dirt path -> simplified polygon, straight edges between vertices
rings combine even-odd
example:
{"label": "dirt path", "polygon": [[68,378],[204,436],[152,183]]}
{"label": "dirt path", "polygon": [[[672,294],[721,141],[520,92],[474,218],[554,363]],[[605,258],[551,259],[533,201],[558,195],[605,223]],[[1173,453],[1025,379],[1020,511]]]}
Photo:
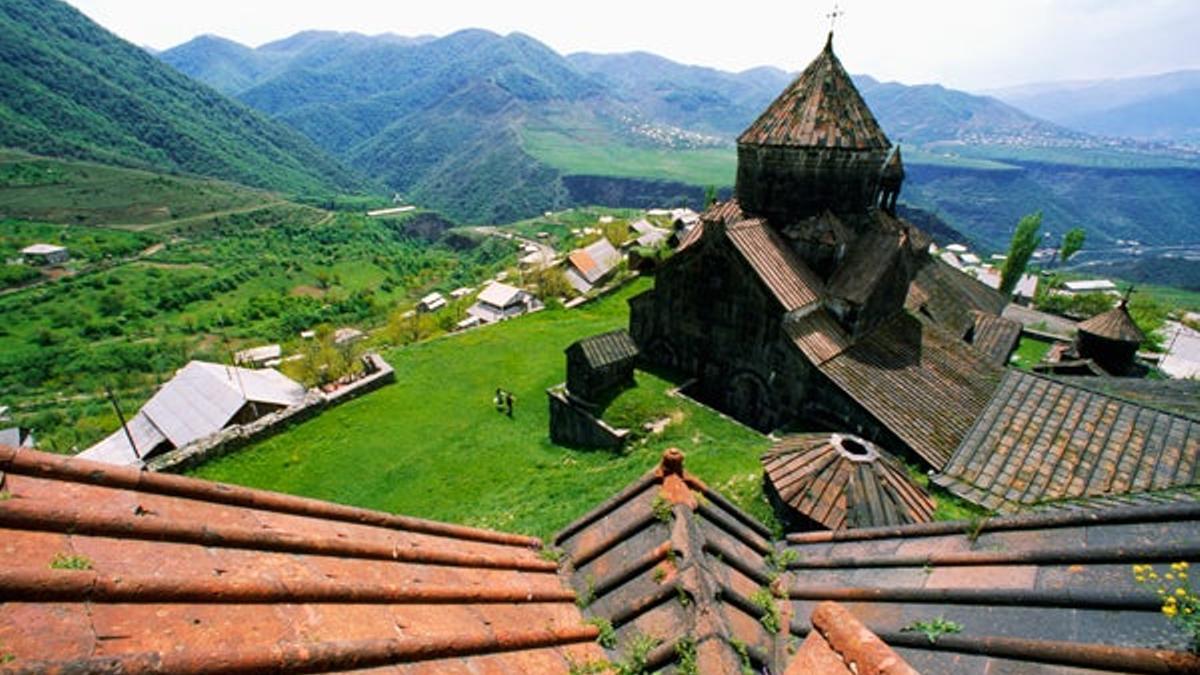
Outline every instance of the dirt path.
{"label": "dirt path", "polygon": [[170,227],[213,218],[250,212],[287,203],[284,199],[275,201],[263,202],[247,206],[201,214],[184,218],[171,219],[149,223],[115,224],[107,224],[104,226],[135,231],[146,231]]}

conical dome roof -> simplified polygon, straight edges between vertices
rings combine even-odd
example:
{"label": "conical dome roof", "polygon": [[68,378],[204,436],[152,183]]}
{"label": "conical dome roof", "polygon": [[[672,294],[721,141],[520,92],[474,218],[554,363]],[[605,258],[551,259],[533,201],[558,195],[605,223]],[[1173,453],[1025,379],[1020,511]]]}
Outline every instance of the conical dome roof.
{"label": "conical dome roof", "polygon": [[799,147],[825,147],[858,150],[887,149],[891,144],[833,51],[831,33],[824,49],[793,83],[782,93],[738,139],[739,144]]}
{"label": "conical dome roof", "polygon": [[1083,322],[1078,325],[1078,330],[1103,338],[1111,340],[1139,344],[1145,340],[1145,336],[1129,314],[1126,301],[1122,300],[1118,306]]}
{"label": "conical dome roof", "polygon": [[931,521],[935,505],[928,493],[910,479],[904,467],[875,445],[861,438],[836,434],[801,434],[785,438],[762,457],[766,478],[784,503],[808,518],[832,530],[925,522]]}

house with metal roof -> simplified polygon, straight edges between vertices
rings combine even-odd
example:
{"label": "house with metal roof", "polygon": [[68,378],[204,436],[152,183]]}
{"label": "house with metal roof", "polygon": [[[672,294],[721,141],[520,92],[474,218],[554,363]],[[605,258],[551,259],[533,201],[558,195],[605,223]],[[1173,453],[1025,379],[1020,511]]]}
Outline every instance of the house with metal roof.
{"label": "house with metal roof", "polygon": [[467,310],[468,317],[460,327],[497,322],[513,318],[543,308],[542,303],[533,295],[519,288],[497,281],[488,284],[476,298],[476,303]]}
{"label": "house with metal roof", "polygon": [[26,264],[47,266],[60,265],[67,262],[70,257],[68,249],[62,246],[42,243],[38,243],[23,248],[20,252]]}
{"label": "house with metal roof", "polygon": [[278,344],[272,344],[241,350],[235,353],[234,360],[237,365],[243,365],[255,367],[273,367],[280,364],[282,357],[282,347]]}
{"label": "house with metal roof", "polygon": [[425,313],[431,313],[436,312],[443,308],[448,304],[446,298],[440,293],[434,292],[425,296],[418,302],[417,307],[418,311]]}
{"label": "house with metal roof", "polygon": [[271,368],[250,369],[192,360],[164,384],[124,426],[78,455],[83,458],[123,466],[139,466],[145,460],[166,450],[182,447],[233,425],[249,422],[269,413],[300,403],[307,393],[304,387]]}
{"label": "house with metal roof", "polygon": [[565,276],[573,288],[580,293],[587,293],[610,276],[621,262],[622,256],[607,238],[602,237],[595,242],[572,252],[567,257]]}

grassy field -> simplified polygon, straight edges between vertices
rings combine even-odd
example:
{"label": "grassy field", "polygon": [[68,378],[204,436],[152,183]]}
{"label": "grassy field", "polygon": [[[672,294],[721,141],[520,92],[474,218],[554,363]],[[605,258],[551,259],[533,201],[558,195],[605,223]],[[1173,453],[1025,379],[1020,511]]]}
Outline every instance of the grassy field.
{"label": "grassy field", "polygon": [[279,201],[279,196],[216,180],[188,178],[82,162],[44,158],[9,150],[0,150],[0,218],[16,218],[77,225],[104,225],[137,229],[172,224],[175,220],[258,207],[265,203]]}
{"label": "grassy field", "polygon": [[589,143],[557,131],[543,130],[526,130],[523,134],[523,147],[534,157],[567,174],[582,175],[597,175],[658,180],[671,180],[698,186],[732,186],[736,169],[736,152],[732,147],[695,149],[652,148],[638,147],[617,143]]}
{"label": "grassy field", "polygon": [[[676,420],[661,434],[638,439],[623,453],[561,448],[548,439],[548,407],[545,389],[564,380],[564,348],[579,337],[622,326],[627,322],[626,299],[648,287],[649,281],[639,280],[607,298],[572,311],[552,311],[390,352],[386,356],[397,372],[397,384],[337,408],[251,448],[210,463],[195,471],[198,476],[400,513],[548,536],[654,466],[665,447],[678,446],[688,454],[687,468],[762,519],[772,518],[762,495],[758,455],[769,446],[767,439],[687,400],[665,397],[669,382],[646,373],[638,373],[639,386],[624,393],[608,407],[610,414],[627,419],[668,414]],[[491,398],[496,386],[512,390],[517,398],[513,419],[495,412]]]}
{"label": "grassy field", "polygon": [[[430,290],[475,285],[515,259],[516,244],[493,238],[442,246],[409,232],[405,219],[378,220],[280,200],[276,195],[226,184],[0,151],[0,214],[0,228],[0,344],[0,403],[13,408],[13,423],[32,428],[41,448],[62,453],[84,448],[118,427],[115,415],[101,393],[105,385],[115,390],[124,408],[135,409],[174,371],[193,358],[228,362],[232,350],[269,342],[296,343],[300,331],[324,324],[377,327]],[[71,261],[61,268],[47,269],[9,263],[23,247],[36,242],[62,244],[70,251]]]}

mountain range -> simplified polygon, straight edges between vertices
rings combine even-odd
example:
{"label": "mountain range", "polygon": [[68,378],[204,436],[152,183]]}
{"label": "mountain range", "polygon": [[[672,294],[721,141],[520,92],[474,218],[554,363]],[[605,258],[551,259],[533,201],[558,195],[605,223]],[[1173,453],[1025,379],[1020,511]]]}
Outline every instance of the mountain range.
{"label": "mountain range", "polygon": [[253,186],[291,192],[341,192],[361,189],[365,182],[297,131],[170,68],[149,54],[102,29],[78,11],[57,0],[3,0],[0,9],[0,144],[39,153],[93,160],[129,166],[218,177]]}
{"label": "mountain range", "polygon": [[1039,83],[995,90],[986,93],[1045,119],[1093,134],[1128,137],[1158,141],[1189,143],[1200,148],[1200,70],[1184,70],[1150,76],[1099,80]]}
{"label": "mountain range", "polygon": [[[395,193],[461,221],[503,223],[575,204],[642,206],[702,202],[705,185],[727,190],[733,183],[736,135],[785,87],[794,74],[768,66],[735,73],[684,65],[649,53],[561,55],[529,36],[468,29],[439,38],[309,31],[253,49],[215,36],[204,36],[156,55],[124,42],[58,0],[5,0],[0,6],[0,145],[161,170],[209,175],[300,196],[360,190]],[[979,244],[1002,247],[1022,212],[1042,208],[1051,230],[1081,225],[1095,241],[1135,238],[1152,244],[1194,241],[1192,225],[1200,216],[1200,196],[1193,187],[1200,174],[1200,153],[1168,144],[1096,136],[1036,117],[1000,100],[932,85],[911,86],[859,76],[856,83],[893,141],[902,142],[909,175],[903,198],[912,206],[931,210]]]}
{"label": "mountain range", "polygon": [[[733,140],[796,75],[768,66],[735,73],[677,63],[650,53],[560,55],[527,35],[468,30],[437,38],[310,31],[254,49],[207,35],[159,54],[161,60],[299,129],[330,153],[411,199],[467,221],[506,221],[577,203],[636,205],[700,199],[703,185],[731,186],[734,167]],[[1100,137],[1037,117],[998,99],[931,85],[911,86],[858,75],[855,82],[891,138],[905,146],[911,179],[907,199],[915,206],[933,209],[979,243],[1002,247],[1022,210],[1039,205],[1063,228],[1084,224],[1099,241],[1121,238],[1176,242],[1191,237],[1183,222],[1200,214],[1200,198],[1185,187],[1200,166],[1200,154],[1134,140]],[[1179,202],[1157,213],[1149,202],[1151,197]],[[1088,183],[1110,185],[1098,195]]]}

